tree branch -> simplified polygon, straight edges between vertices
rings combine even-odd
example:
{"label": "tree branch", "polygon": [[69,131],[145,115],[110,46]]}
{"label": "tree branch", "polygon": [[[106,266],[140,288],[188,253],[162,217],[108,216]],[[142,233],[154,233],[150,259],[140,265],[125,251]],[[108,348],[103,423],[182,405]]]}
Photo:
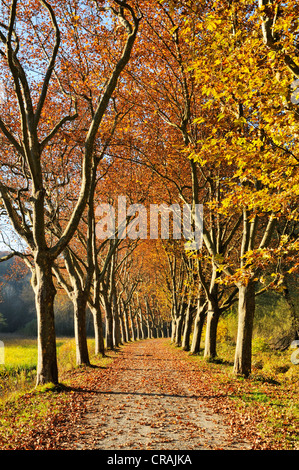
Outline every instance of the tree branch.
{"label": "tree branch", "polygon": [[66,122],[70,122],[74,120],[78,117],[78,113],[76,111],[75,114],[66,116],[61,119],[54,127],[50,133],[46,136],[40,144],[40,146],[41,152],[51,140],[63,126]]}
{"label": "tree branch", "polygon": [[137,18],[131,8],[124,2],[116,2],[130,11],[133,18],[132,32],[127,37],[122,54],[115,67],[109,79],[104,92],[99,102],[88,131],[85,141],[85,157],[83,162],[82,177],[83,182],[81,188],[80,195],[75,208],[67,226],[62,236],[55,246],[51,250],[53,256],[55,257],[59,255],[72,238],[85,207],[91,185],[92,159],[93,158],[94,144],[98,130],[110,100],[115,89],[120,75],[129,61],[134,43],[137,35],[139,24],[141,18]]}
{"label": "tree branch", "polygon": [[259,8],[262,9],[261,17],[262,21],[262,28],[263,38],[264,44],[268,46],[271,50],[275,51],[279,51],[283,52],[284,61],[287,67],[292,74],[299,78],[299,67],[290,55],[284,52],[283,46],[278,42],[274,36],[274,29],[278,14],[278,10],[279,6],[274,7],[276,8],[275,13],[271,12],[271,6],[273,9],[274,5],[271,0],[259,0]]}
{"label": "tree branch", "polygon": [[50,80],[54,69],[55,63],[59,48],[60,44],[60,31],[56,19],[54,12],[52,8],[49,3],[45,0],[40,0],[42,5],[47,9],[50,15],[52,24],[55,32],[55,43],[45,76],[39,100],[36,108],[35,115],[35,125],[37,126],[40,119],[42,109],[46,98]]}

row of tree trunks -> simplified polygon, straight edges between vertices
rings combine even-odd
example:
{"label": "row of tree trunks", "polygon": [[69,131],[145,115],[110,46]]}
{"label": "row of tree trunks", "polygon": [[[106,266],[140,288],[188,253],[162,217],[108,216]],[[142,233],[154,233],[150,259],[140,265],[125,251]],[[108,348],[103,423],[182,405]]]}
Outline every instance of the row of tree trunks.
{"label": "row of tree trunks", "polygon": [[[228,298],[224,302],[220,301],[222,296],[217,281],[219,275],[217,261],[213,262],[209,288],[208,289],[206,280],[198,263],[199,284],[205,292],[205,307],[197,304],[197,312],[193,324],[193,338],[192,353],[198,352],[203,323],[206,322],[206,328],[204,352],[204,357],[211,360],[217,356],[217,328],[220,316],[234,301],[238,299],[238,329],[236,343],[234,365],[234,374],[248,377],[251,372],[252,340],[255,309],[256,285],[256,279],[258,275],[258,269],[253,270],[250,276],[236,283],[236,289],[232,290]],[[190,312],[188,308],[186,312],[178,306],[178,300],[173,293],[173,324],[175,331],[172,336],[173,342],[178,346],[183,345],[183,349],[189,350],[188,338],[190,334]],[[248,209],[243,210],[243,237],[241,246],[240,267],[243,268],[244,254],[253,249],[256,240],[258,217],[250,217]],[[259,248],[267,247],[271,240],[275,224],[274,216],[270,215],[262,233],[262,238],[259,244]],[[181,308],[184,301],[184,295],[180,296]],[[182,330],[184,321],[185,325],[184,336]],[[232,275],[231,271],[227,270],[227,274]],[[213,253],[215,261],[217,253]],[[180,316],[175,312],[181,311]],[[181,340],[183,334],[183,344]]]}
{"label": "row of tree trunks", "polygon": [[104,311],[105,309],[105,340],[107,349],[115,349],[120,345],[132,341],[150,338],[169,337],[170,333],[170,329],[169,322],[163,322],[162,325],[155,326],[143,313],[141,309],[140,309],[133,315],[131,306],[128,309],[124,307],[124,303],[120,304],[117,304],[117,308],[113,308],[106,297]]}
{"label": "row of tree trunks", "polygon": [[[1,115],[1,129],[18,160],[22,162],[22,177],[27,183],[27,188],[20,186],[15,192],[5,183],[6,179],[1,177],[0,194],[13,228],[25,242],[30,252],[28,258],[33,277],[38,327],[38,352],[37,385],[49,382],[58,383],[54,313],[55,289],[52,276],[55,262],[69,246],[79,225],[87,205],[91,186],[91,179],[97,135],[113,94],[117,86],[119,78],[129,61],[137,35],[140,19],[132,7],[125,2],[116,2],[111,10],[115,15],[115,20],[126,26],[121,51],[108,77],[105,77],[105,86],[94,101],[95,105],[91,113],[85,112],[84,128],[80,128],[79,108],[78,97],[72,84],[72,92],[65,90],[69,86],[61,83],[65,78],[60,76],[62,51],[63,47],[76,49],[78,42],[67,43],[68,38],[63,35],[60,15],[69,15],[66,8],[62,14],[55,1],[52,6],[47,2],[37,2],[36,8],[44,8],[49,37],[53,35],[53,40],[48,43],[49,49],[41,54],[40,46],[44,26],[36,25],[36,35],[30,38],[32,53],[39,64],[43,63],[46,53],[48,66],[38,84],[28,73],[28,62],[23,66],[23,61],[18,56],[20,44],[27,41],[32,23],[30,16],[20,15],[19,3],[15,1],[5,5],[5,20],[7,24],[2,23],[5,33],[1,33],[0,41],[5,50],[1,56],[5,63],[13,92],[10,98],[19,111],[16,115],[16,124],[13,132],[5,125]],[[59,217],[55,205],[55,197],[51,198],[51,188],[48,184],[50,168],[58,163],[50,157],[52,145],[58,144],[57,137],[66,123],[70,126],[69,130],[71,134],[75,130],[80,133],[82,157],[81,177],[77,181],[77,195],[73,194],[75,202],[64,230],[52,237],[49,228]],[[73,299],[77,350],[77,360],[81,363],[88,363],[84,334],[84,314],[87,300],[78,289],[73,286],[72,295]],[[42,130],[51,112],[48,106],[56,93],[55,106],[58,121],[49,129],[47,134]],[[67,74],[72,75],[69,84],[75,79],[76,72],[70,69]],[[24,56],[30,56],[29,50],[23,52]],[[12,178],[14,178],[14,165],[12,165]],[[19,194],[17,205],[13,202]],[[75,127],[71,129],[71,125],[75,120]],[[57,83],[60,88],[57,94]],[[22,192],[27,194],[24,198]]]}

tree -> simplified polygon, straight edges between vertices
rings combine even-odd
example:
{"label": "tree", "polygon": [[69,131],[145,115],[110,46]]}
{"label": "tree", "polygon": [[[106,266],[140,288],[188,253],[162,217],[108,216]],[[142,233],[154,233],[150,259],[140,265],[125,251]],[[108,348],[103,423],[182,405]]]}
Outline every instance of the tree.
{"label": "tree", "polygon": [[[141,32],[148,60],[155,60],[155,72],[145,80],[131,72],[146,109],[143,120],[150,122],[150,154],[137,136],[135,148],[142,160],[170,185],[185,202],[197,203],[201,200],[206,202],[203,230],[203,238],[206,251],[203,258],[206,264],[210,259],[212,276],[208,280],[201,276],[201,282],[207,298],[209,314],[206,341],[206,355],[215,355],[216,328],[219,316],[219,302],[225,291],[228,295],[222,305],[227,307],[239,294],[239,332],[236,350],[235,372],[248,375],[251,369],[251,345],[256,282],[262,277],[267,258],[277,240],[273,238],[275,225],[282,214],[298,217],[289,209],[298,197],[298,182],[296,142],[291,136],[296,120],[296,106],[292,100],[292,80],[289,71],[296,73],[296,35],[291,2],[278,7],[276,2],[262,2],[266,15],[249,2],[245,0],[241,2],[216,2],[198,5],[177,1],[162,4],[146,16],[147,21]],[[224,272],[231,278],[231,290],[221,289]],[[179,153],[189,157],[190,167],[182,167]],[[166,159],[162,151],[169,145]],[[263,21],[261,30],[259,20],[260,13]],[[184,18],[178,14],[183,11],[187,13]],[[163,134],[158,131],[157,126],[163,127]],[[170,154],[177,156],[171,162]],[[153,143],[158,150],[153,153]]]}
{"label": "tree", "polygon": [[[230,255],[216,261],[218,271],[227,273],[238,288],[239,298],[239,322],[234,371],[238,374],[249,375],[251,370],[251,346],[255,301],[256,282],[262,277],[269,251],[273,249],[275,225],[282,214],[290,216],[290,208],[298,196],[297,184],[296,143],[291,137],[296,111],[293,107],[285,107],[285,90],[293,81],[285,66],[291,62],[284,46],[280,45],[269,53],[265,45],[270,45],[269,28],[278,33],[281,13],[274,15],[275,8],[281,8],[272,2],[262,2],[268,17],[263,19],[261,32],[254,5],[245,2],[215,2],[208,16],[198,22],[200,47],[204,47],[205,55],[194,62],[196,80],[204,85],[202,89],[206,96],[206,109],[211,110],[218,106],[219,114],[210,137],[204,141],[195,159],[200,162],[211,159],[216,164],[215,157],[232,169],[228,189],[224,194],[217,212],[227,217],[232,210],[239,212],[242,222],[238,257]],[[289,4],[286,8],[286,22],[282,21],[280,25],[287,39],[286,30],[291,34],[292,19],[287,15]],[[280,58],[278,51],[284,51]]]}
{"label": "tree", "polygon": [[[228,220],[217,212],[217,207],[220,203],[223,188],[231,173],[224,165],[217,165],[214,158],[207,163],[205,157],[198,158],[202,140],[209,139],[214,123],[218,118],[217,108],[212,110],[206,108],[206,100],[204,96],[204,84],[197,83],[191,66],[196,59],[196,47],[204,49],[204,44],[194,45],[198,41],[197,28],[188,25],[197,19],[197,14],[190,14],[189,23],[182,17],[180,9],[171,8],[166,4],[156,4],[156,8],[145,15],[146,20],[141,30],[141,43],[147,55],[147,61],[156,63],[152,73],[136,74],[134,70],[129,70],[143,105],[143,137],[132,133],[132,146],[136,155],[135,162],[141,164],[150,169],[160,178],[165,190],[159,194],[162,200],[166,196],[171,203],[182,201],[193,208],[201,202],[206,203],[204,211],[203,237],[207,252],[205,263],[210,259],[210,269],[214,276],[204,278],[201,266],[202,260],[194,265],[201,271],[196,276],[196,282],[203,283],[208,305],[206,347],[206,356],[216,356],[216,334],[219,315],[223,310],[222,305],[223,290],[217,282],[218,273],[215,259],[225,254],[241,222],[241,216],[232,217]],[[228,308],[234,296],[229,292],[228,299],[223,304]],[[184,320],[184,310],[179,314],[178,327]],[[199,8],[199,13],[204,15],[208,8],[204,6]],[[183,301],[180,307],[187,307]],[[133,122],[139,122],[137,116]],[[203,124],[206,119],[210,124]],[[193,275],[193,267],[189,275]],[[198,311],[202,311],[200,303]],[[204,61],[206,56],[202,55]],[[140,107],[138,111],[140,117]]]}
{"label": "tree", "polygon": [[[126,2],[115,0],[111,5],[111,10],[119,19],[125,30],[125,37],[120,42],[121,49],[114,65],[89,117],[86,131],[79,127],[86,109],[75,92],[76,78],[71,77],[72,69],[59,53],[63,46],[72,49],[78,45],[59,24],[62,17],[60,2],[50,4],[44,0],[32,2],[31,9],[21,1],[13,0],[10,6],[2,3],[3,17],[0,37],[2,45],[1,54],[2,76],[7,90],[13,98],[11,106],[1,106],[0,128],[3,136],[4,150],[2,156],[2,178],[0,184],[1,197],[14,229],[26,242],[32,253],[31,266],[38,322],[38,353],[37,384],[58,381],[53,304],[54,305],[55,289],[52,277],[52,270],[54,262],[67,246],[74,234],[87,203],[90,189],[94,147],[99,129],[120,75],[127,64],[137,35],[140,18],[136,16],[134,9]],[[80,185],[80,191],[76,191],[77,198],[71,216],[58,240],[52,240],[47,237],[47,207],[52,189],[47,177],[48,160],[55,165],[59,160],[52,161],[57,155],[63,156],[61,132],[65,126],[69,132],[82,132],[84,137]],[[85,15],[90,3],[76,2],[82,21],[91,19]],[[36,74],[32,77],[29,70],[35,67],[36,60],[43,73],[40,79]],[[55,105],[58,122],[51,127],[53,119],[47,119]],[[93,11],[94,24],[98,23],[102,17]],[[50,38],[45,45],[45,37]],[[90,51],[94,45],[88,44]],[[79,17],[71,19],[77,22]]]}

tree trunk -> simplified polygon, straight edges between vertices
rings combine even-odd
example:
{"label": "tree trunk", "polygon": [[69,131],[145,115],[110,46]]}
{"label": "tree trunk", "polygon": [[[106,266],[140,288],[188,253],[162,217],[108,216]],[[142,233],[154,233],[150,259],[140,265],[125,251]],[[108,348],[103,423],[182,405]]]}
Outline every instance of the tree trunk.
{"label": "tree trunk", "polygon": [[139,318],[137,314],[136,319],[136,339],[139,341],[141,338],[141,328]]}
{"label": "tree trunk", "polygon": [[122,312],[120,312],[119,315],[120,328],[121,336],[121,342],[126,344],[127,340],[125,325],[124,316]]}
{"label": "tree trunk", "polygon": [[126,306],[124,306],[123,316],[124,320],[124,325],[126,338],[126,342],[127,342],[131,341],[129,325],[128,318],[128,312]]}
{"label": "tree trunk", "polygon": [[218,285],[216,281],[219,276],[215,263],[213,263],[212,274],[210,285],[210,293],[208,299],[208,309],[206,327],[205,344],[204,357],[208,359],[210,358],[212,359],[216,357],[217,330],[218,322],[220,314],[218,302]]}
{"label": "tree trunk", "polygon": [[36,256],[33,284],[35,295],[35,299],[37,318],[37,329],[38,359],[36,385],[41,385],[47,383],[58,384],[58,372],[56,346],[56,339],[54,315],[54,302],[56,291],[52,277],[52,266],[50,261],[45,257]]}
{"label": "tree trunk", "polygon": [[173,343],[175,342],[176,334],[176,323],[175,319],[172,319],[171,337],[171,342]]}
{"label": "tree trunk", "polygon": [[176,325],[175,340],[175,344],[179,347],[181,346],[182,336],[182,332],[184,316],[182,315],[180,315],[180,316],[176,318]]}
{"label": "tree trunk", "polygon": [[190,354],[195,354],[199,353],[202,333],[204,323],[206,316],[206,307],[204,306],[199,306],[198,304],[198,308],[194,323],[193,337],[190,352],[192,353]]}
{"label": "tree trunk", "polygon": [[141,338],[142,340],[145,339],[145,331],[143,319],[143,315],[141,314],[139,314],[139,323]]}
{"label": "tree trunk", "polygon": [[96,308],[90,305],[90,309],[93,316],[94,329],[95,341],[95,355],[99,355],[105,356],[104,340],[103,333],[103,329],[102,316],[100,308]]}
{"label": "tree trunk", "polygon": [[220,312],[219,313],[218,305],[212,305],[212,302],[208,302],[208,310],[206,328],[205,343],[204,358],[215,358],[217,354],[216,352],[217,334],[217,329]]}
{"label": "tree trunk", "polygon": [[135,341],[136,339],[136,334],[134,326],[134,324],[131,308],[129,305],[129,316],[131,328],[131,337],[132,341]]}
{"label": "tree trunk", "polygon": [[118,310],[116,304],[113,309],[113,337],[114,347],[118,347],[122,342],[121,334],[120,321]]}
{"label": "tree trunk", "polygon": [[86,329],[86,312],[87,302],[84,293],[81,291],[74,291],[72,295],[72,299],[74,311],[74,329],[75,333],[76,353],[76,361],[77,365],[90,365],[89,355],[88,351]]}
{"label": "tree trunk", "polygon": [[191,306],[191,301],[189,301],[186,315],[184,333],[183,332],[182,348],[183,350],[188,351],[190,350],[190,335],[191,333],[193,316]]}
{"label": "tree trunk", "polygon": [[105,295],[104,297],[104,301],[106,317],[106,333],[105,331],[106,347],[108,349],[112,349],[114,348],[113,339],[113,321],[111,305]]}
{"label": "tree trunk", "polygon": [[234,370],[234,374],[248,377],[251,372],[252,346],[253,323],[255,310],[255,282],[250,279],[247,285],[239,285],[239,298],[238,321],[238,329],[235,355]]}
{"label": "tree trunk", "polygon": [[147,338],[150,339],[151,337],[151,332],[150,323],[147,319]]}

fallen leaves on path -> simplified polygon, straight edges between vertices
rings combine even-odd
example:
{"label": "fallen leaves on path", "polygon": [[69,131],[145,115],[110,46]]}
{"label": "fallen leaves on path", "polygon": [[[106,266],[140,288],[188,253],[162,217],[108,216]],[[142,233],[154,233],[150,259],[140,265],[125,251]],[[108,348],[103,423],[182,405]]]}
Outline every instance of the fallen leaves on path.
{"label": "fallen leaves on path", "polygon": [[235,386],[221,384],[216,371],[208,368],[202,368],[188,360],[182,351],[169,347],[169,340],[161,339],[153,339],[128,344],[123,347],[113,360],[107,368],[95,367],[77,369],[70,373],[69,386],[56,396],[56,405],[60,411],[50,414],[45,422],[36,424],[30,432],[12,441],[9,447],[13,449],[52,449],[83,450],[87,449],[124,450],[134,449],[144,450],[257,449],[272,449],[271,444],[262,439],[257,431],[256,425],[259,421],[259,416],[254,416],[245,410],[240,414],[230,396],[236,393]]}
{"label": "fallen leaves on path", "polygon": [[92,370],[85,374],[84,386],[81,382],[82,378],[79,374],[73,382],[77,389],[76,394],[82,400],[83,394],[85,413],[78,421],[78,428],[71,439],[61,440],[59,447],[66,449],[136,449],[159,450],[170,449],[174,450],[187,449],[247,449],[253,446],[244,439],[241,433],[232,432],[231,426],[227,425],[219,413],[215,413],[209,401],[216,398],[214,392],[209,390],[209,378],[200,372],[197,367],[187,362],[166,346],[166,342],[163,338],[126,345],[107,369]]}

